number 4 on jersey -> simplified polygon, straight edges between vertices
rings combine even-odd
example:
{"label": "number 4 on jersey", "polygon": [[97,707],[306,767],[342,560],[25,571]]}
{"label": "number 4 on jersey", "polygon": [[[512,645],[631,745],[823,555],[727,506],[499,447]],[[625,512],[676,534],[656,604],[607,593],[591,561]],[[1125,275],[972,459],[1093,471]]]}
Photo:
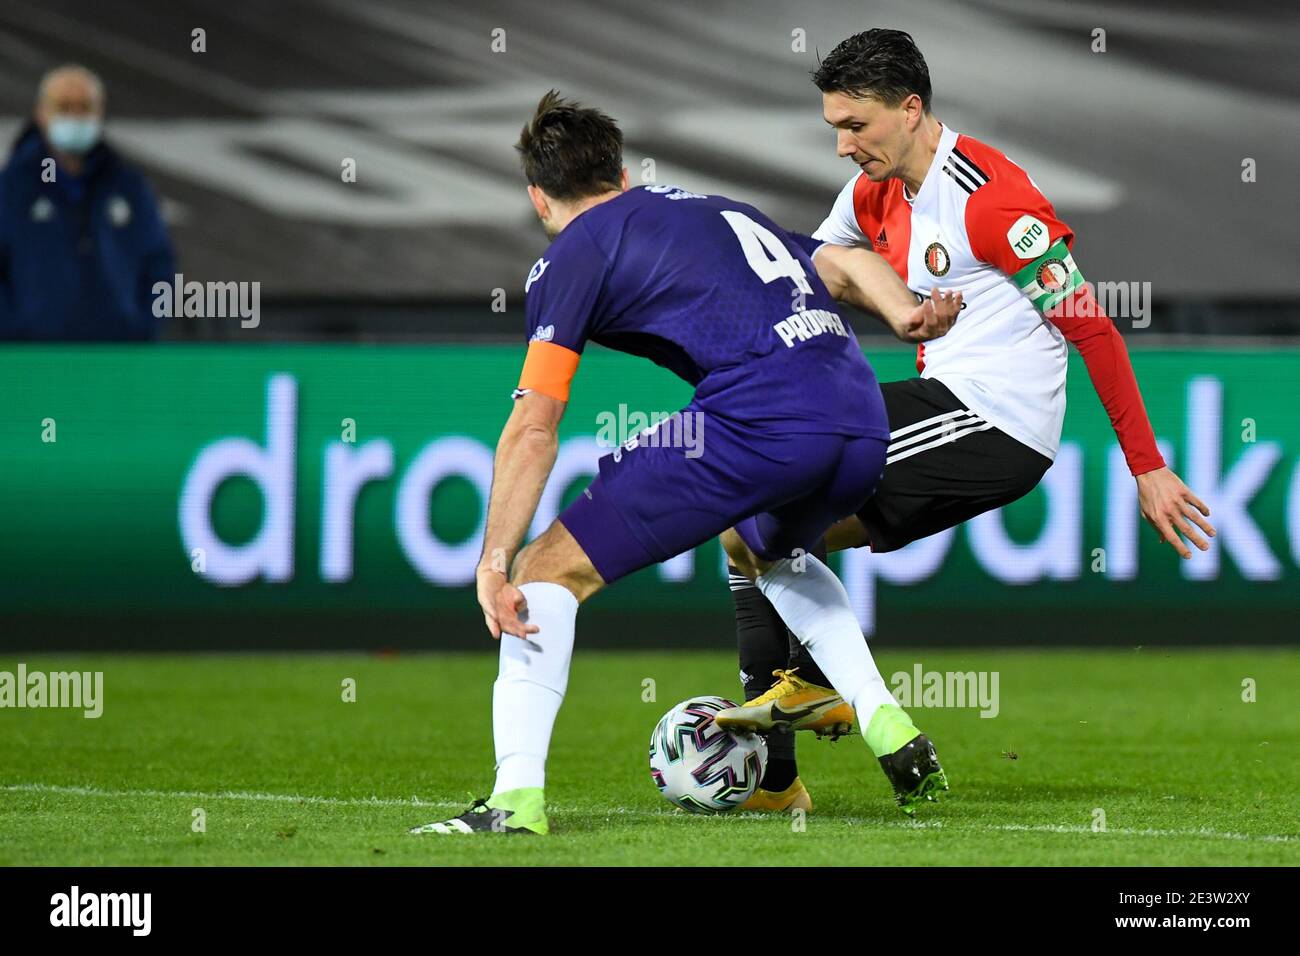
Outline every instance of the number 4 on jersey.
{"label": "number 4 on jersey", "polygon": [[811,295],[813,291],[801,264],[772,232],[743,213],[725,209],[721,214],[737,236],[748,264],[765,284],[782,277],[789,278],[801,292]]}

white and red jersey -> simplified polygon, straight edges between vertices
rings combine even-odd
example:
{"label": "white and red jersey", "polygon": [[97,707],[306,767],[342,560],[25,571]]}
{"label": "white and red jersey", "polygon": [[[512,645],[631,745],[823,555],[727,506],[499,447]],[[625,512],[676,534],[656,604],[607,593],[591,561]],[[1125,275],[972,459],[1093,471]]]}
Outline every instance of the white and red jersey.
{"label": "white and red jersey", "polygon": [[900,178],[875,183],[862,173],[847,184],[813,239],[841,245],[865,245],[884,257],[914,292],[927,297],[932,287],[964,291],[962,314],[947,335],[920,346],[917,364],[920,375],[938,379],[974,412],[1020,442],[1053,459],[1058,448],[1066,404],[1067,342],[1073,342],[1082,354],[1135,475],[1163,466],[1120,335],[1108,318],[1100,312],[1069,251],[1074,235],[1023,169],[992,148],[944,126],[937,151],[917,195],[911,196]]}

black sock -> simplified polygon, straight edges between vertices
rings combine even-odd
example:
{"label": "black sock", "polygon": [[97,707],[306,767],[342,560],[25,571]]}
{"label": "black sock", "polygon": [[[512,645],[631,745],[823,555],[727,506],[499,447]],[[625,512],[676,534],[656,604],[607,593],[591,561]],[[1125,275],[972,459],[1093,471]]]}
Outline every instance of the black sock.
{"label": "black sock", "polygon": [[805,646],[801,644],[791,632],[789,638],[789,668],[798,670],[797,676],[801,679],[813,684],[828,688],[832,686],[830,681],[815,662]]}
{"label": "black sock", "polygon": [[[736,615],[736,630],[741,674],[746,700],[752,700],[768,690],[775,679],[771,672],[787,668],[790,655],[788,632],[780,617],[761,591],[733,567],[728,567]],[[794,734],[789,732],[775,732],[768,735],[768,765],[762,785],[764,789],[780,791],[785,790],[797,775]],[[774,784],[784,780],[779,787]]]}
{"label": "black sock", "polygon": [[787,789],[798,775],[797,765],[795,757],[796,734],[784,727],[778,727],[766,736],[768,747],[768,761],[761,785],[762,789],[778,793]]}

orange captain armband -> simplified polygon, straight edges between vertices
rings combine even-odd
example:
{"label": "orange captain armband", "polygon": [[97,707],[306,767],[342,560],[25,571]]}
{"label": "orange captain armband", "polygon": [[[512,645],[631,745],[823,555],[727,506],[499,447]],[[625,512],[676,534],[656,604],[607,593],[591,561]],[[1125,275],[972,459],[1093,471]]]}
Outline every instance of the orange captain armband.
{"label": "orange captain armband", "polygon": [[576,373],[581,354],[551,342],[535,341],[529,344],[516,395],[529,391],[539,392],[561,401],[568,401],[571,382]]}

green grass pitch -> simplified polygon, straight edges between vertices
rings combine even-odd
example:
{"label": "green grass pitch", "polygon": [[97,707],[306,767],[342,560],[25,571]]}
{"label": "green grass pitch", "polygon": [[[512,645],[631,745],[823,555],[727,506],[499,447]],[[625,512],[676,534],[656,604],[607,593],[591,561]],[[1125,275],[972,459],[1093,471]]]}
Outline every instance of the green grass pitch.
{"label": "green grass pitch", "polygon": [[[98,720],[67,710],[0,710],[0,864],[11,865],[583,865],[927,865],[931,864],[1152,865],[1300,864],[1296,755],[1300,737],[1300,654],[1293,650],[955,651],[882,650],[879,663],[886,676],[921,662],[926,670],[999,671],[1000,714],[985,720],[973,709],[912,709],[914,719],[936,742],[954,789],[909,822],[894,808],[887,783],[858,735],[833,744],[800,734],[801,771],[817,805],[803,827],[786,815],[690,816],[672,811],[653,788],[647,769],[647,738],[659,715],[688,695],[738,695],[735,657],[727,653],[585,653],[579,648],[548,764],[549,838],[408,837],[406,827],[451,815],[491,788],[490,687],[497,667],[493,654],[23,657],[29,670],[103,670],[105,711]],[[1241,700],[1245,677],[1257,682],[1257,702]],[[344,679],[356,680],[356,702],[342,701]],[[19,657],[0,658],[0,670],[15,671]],[[205,832],[193,832],[196,808],[204,813]],[[1098,809],[1105,813],[1105,832],[1093,831]],[[643,701],[649,677],[657,700]]]}

